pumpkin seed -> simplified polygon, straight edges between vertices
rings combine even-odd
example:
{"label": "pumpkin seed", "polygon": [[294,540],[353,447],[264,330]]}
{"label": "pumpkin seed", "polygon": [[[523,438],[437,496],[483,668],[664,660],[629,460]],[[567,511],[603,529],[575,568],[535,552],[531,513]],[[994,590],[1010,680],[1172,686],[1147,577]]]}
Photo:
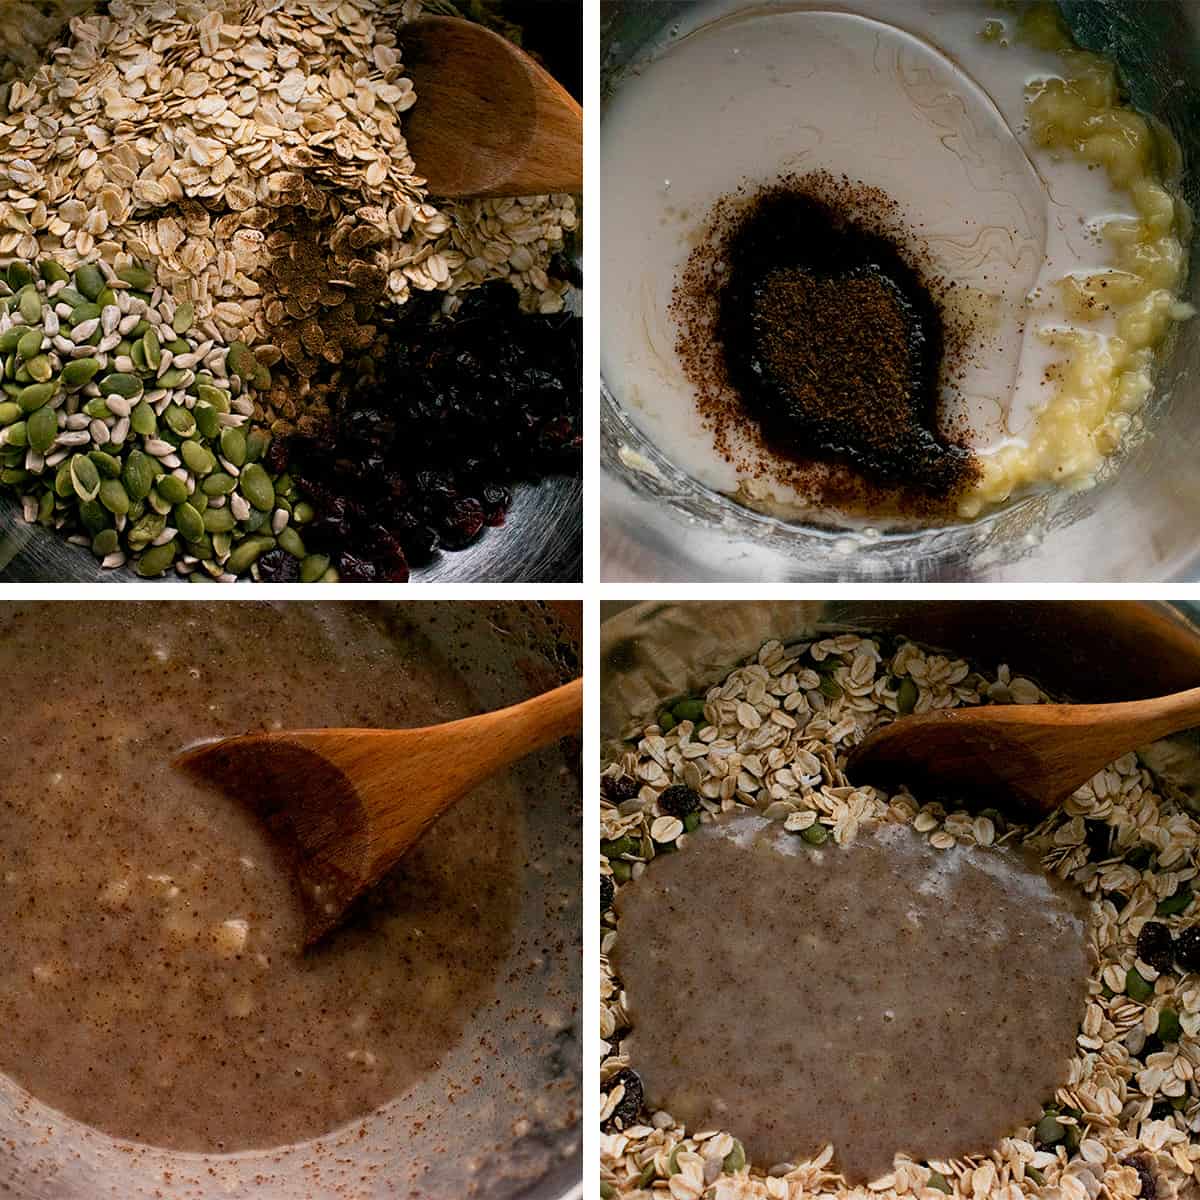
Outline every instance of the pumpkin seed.
{"label": "pumpkin seed", "polygon": [[106,509],[96,500],[80,502],[78,511],[81,520],[88,532],[94,535],[104,529],[112,527],[112,518]]}
{"label": "pumpkin seed", "polygon": [[170,568],[176,557],[176,541],[173,539],[163,545],[147,549],[138,560],[135,568],[138,575],[143,577],[150,578],[160,576]]}
{"label": "pumpkin seed", "polygon": [[206,475],[212,472],[215,466],[215,460],[213,456],[200,442],[194,440],[184,441],[180,449],[181,455],[189,470],[198,476]]}
{"label": "pumpkin seed", "polygon": [[72,390],[76,390],[85,386],[93,380],[101,368],[100,361],[92,356],[73,360],[65,365],[62,372],[62,380],[65,386]]}
{"label": "pumpkin seed", "polygon": [[48,284],[59,282],[66,282],[70,280],[70,273],[60,264],[54,260],[46,259],[40,264],[39,271],[43,280]]}
{"label": "pumpkin seed", "polygon": [[127,536],[127,541],[130,549],[135,552],[145,549],[166,529],[166,516],[152,511],[144,515],[132,526]]}
{"label": "pumpkin seed", "polygon": [[184,371],[173,367],[162,374],[158,381],[158,386],[162,388],[170,390],[178,387],[182,385],[188,374]]}
{"label": "pumpkin seed", "polygon": [[153,290],[155,283],[154,277],[150,271],[138,266],[130,266],[117,271],[118,278],[129,284],[134,289],[145,292],[149,292]]}
{"label": "pumpkin seed", "polygon": [[221,428],[217,409],[211,405],[203,403],[197,403],[192,413],[196,426],[204,438],[212,440],[219,435]]}
{"label": "pumpkin seed", "polygon": [[233,492],[237,486],[237,480],[223,472],[215,472],[204,479],[201,486],[204,493],[209,496],[216,496],[227,495]]}
{"label": "pumpkin seed", "polygon": [[301,560],[305,558],[307,553],[302,539],[295,529],[287,526],[277,536],[278,545],[294,557]]}
{"label": "pumpkin seed", "polygon": [[15,325],[0,334],[0,354],[7,355],[18,349],[20,342],[28,332],[23,326]]}
{"label": "pumpkin seed", "polygon": [[306,557],[300,564],[299,577],[302,583],[313,583],[318,581],[327,569],[329,565],[329,560],[327,556],[319,554],[314,554]]}
{"label": "pumpkin seed", "polygon": [[41,321],[43,305],[37,291],[32,288],[28,288],[22,292],[19,309],[23,318],[28,325],[35,325]]}
{"label": "pumpkin seed", "polygon": [[131,428],[139,435],[145,437],[153,437],[157,431],[157,420],[153,408],[145,401],[135,406],[130,414]]}
{"label": "pumpkin seed", "polygon": [[228,507],[214,508],[209,507],[205,511],[202,517],[205,529],[211,533],[227,533],[234,528],[236,521]]}
{"label": "pumpkin seed", "polygon": [[103,450],[93,449],[87,455],[95,464],[102,478],[117,479],[121,476],[122,465],[119,459]]}
{"label": "pumpkin seed", "polygon": [[14,402],[7,401],[0,403],[0,426],[7,426],[20,418],[22,413],[20,405]]}
{"label": "pumpkin seed", "polygon": [[251,538],[244,541],[234,548],[224,565],[227,571],[232,574],[240,575],[248,571],[250,567],[271,545],[271,540],[264,538]]}
{"label": "pumpkin seed", "polygon": [[124,515],[128,513],[130,505],[130,499],[124,487],[119,479],[105,479],[100,483],[99,492],[99,499],[105,508],[117,515]]}
{"label": "pumpkin seed", "polygon": [[[21,333],[16,349],[20,359],[24,361],[30,360],[40,354],[44,335],[41,328],[34,328]],[[19,331],[21,327],[14,327]]]}
{"label": "pumpkin seed", "polygon": [[253,353],[244,341],[235,341],[230,345],[227,357],[227,362],[230,370],[244,380],[253,380],[259,365]]}
{"label": "pumpkin seed", "polygon": [[26,364],[26,369],[31,378],[35,381],[44,383],[50,381],[53,377],[53,369],[50,357],[42,353],[29,360]]}
{"label": "pumpkin seed", "polygon": [[115,529],[105,529],[96,534],[92,543],[92,551],[98,557],[103,558],[117,551],[119,547],[119,537]]}
{"label": "pumpkin seed", "polygon": [[156,461],[142,451],[135,448],[127,457],[122,470],[122,476],[127,492],[134,501],[142,500],[149,495],[159,468]]}
{"label": "pumpkin seed", "polygon": [[190,330],[194,322],[195,311],[193,303],[189,301],[178,306],[171,323],[171,327],[176,334],[183,335]]}
{"label": "pumpkin seed", "polygon": [[246,437],[240,428],[226,427],[220,432],[220,447],[222,456],[236,467],[241,468],[246,462]]}
{"label": "pumpkin seed", "polygon": [[155,485],[155,491],[172,506],[180,505],[187,501],[189,496],[187,485],[180,479],[174,475],[164,474],[157,481]]}
{"label": "pumpkin seed", "polygon": [[275,489],[267,472],[258,463],[250,463],[243,469],[239,481],[239,489],[248,501],[259,511],[268,512],[273,509],[275,501]]}
{"label": "pumpkin seed", "polygon": [[161,363],[161,347],[158,337],[152,327],[145,334],[140,344],[143,348],[145,361],[149,368],[156,373]]}
{"label": "pumpkin seed", "polygon": [[138,376],[126,373],[117,372],[106,375],[100,382],[100,388],[104,394],[115,394],[127,399],[135,399],[143,394],[143,385],[141,380]]}
{"label": "pumpkin seed", "polygon": [[58,434],[57,418],[53,409],[43,406],[32,413],[26,422],[27,438],[32,449],[44,455],[53,444]]}
{"label": "pumpkin seed", "polygon": [[744,1169],[746,1163],[746,1157],[743,1145],[736,1137],[733,1141],[733,1148],[724,1158],[722,1164],[723,1173],[732,1174]]}
{"label": "pumpkin seed", "polygon": [[48,403],[57,391],[57,382],[37,383],[24,387],[19,394],[18,402],[23,412],[29,413]]}
{"label": "pumpkin seed", "polygon": [[174,510],[174,522],[180,533],[186,541],[195,541],[203,537],[206,532],[201,514],[190,504],[185,502],[177,506]]}
{"label": "pumpkin seed", "polygon": [[8,427],[5,431],[4,445],[23,448],[27,445],[27,421],[18,421]]}
{"label": "pumpkin seed", "polygon": [[99,268],[94,264],[85,264],[76,269],[74,283],[79,292],[90,300],[95,301],[107,285],[105,279]]}
{"label": "pumpkin seed", "polygon": [[187,409],[173,403],[165,409],[163,416],[171,430],[182,438],[190,438],[196,433],[197,421]]}
{"label": "pumpkin seed", "polygon": [[270,444],[271,436],[266,430],[255,428],[250,431],[246,438],[246,454],[245,459],[247,463],[260,461]]}
{"label": "pumpkin seed", "polygon": [[88,501],[96,500],[100,491],[100,478],[98,470],[87,456],[80,454],[74,454],[70,460],[71,477],[74,489],[81,500]]}
{"label": "pumpkin seed", "polygon": [[311,522],[315,516],[315,511],[312,505],[306,501],[299,501],[294,506],[292,518],[294,524],[302,525]]}
{"label": "pumpkin seed", "polygon": [[33,282],[33,275],[28,265],[22,261],[16,260],[10,264],[7,270],[7,281],[10,288],[16,292]]}

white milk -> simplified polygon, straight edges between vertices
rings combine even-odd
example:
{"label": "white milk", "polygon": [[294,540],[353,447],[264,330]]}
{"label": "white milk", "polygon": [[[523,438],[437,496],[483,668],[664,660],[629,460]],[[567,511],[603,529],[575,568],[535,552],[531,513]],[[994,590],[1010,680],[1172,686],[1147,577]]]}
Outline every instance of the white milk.
{"label": "white milk", "polygon": [[[936,269],[971,290],[979,338],[961,382],[942,398],[946,414],[982,456],[1025,440],[1053,388],[1042,376],[1054,354],[1034,333],[1044,324],[1068,324],[1055,282],[1070,273],[1103,270],[1107,261],[1097,228],[1112,216],[1135,215],[1127,198],[1110,188],[1105,172],[1037,150],[1024,135],[1026,85],[1062,73],[1058,56],[1023,45],[984,40],[980,32],[995,10],[964,0],[849,0],[842,11],[806,2],[747,8],[722,0],[704,7],[642,70],[625,78],[605,112],[602,127],[602,367],[606,382],[638,427],[675,464],[703,484],[732,494],[739,474],[715,452],[674,349],[677,330],[667,311],[676,278],[714,201],[745,183],[769,183],[782,174],[824,170],[881,189],[895,201]],[[736,452],[745,459],[766,455],[749,426]],[[774,505],[786,509],[803,498],[774,484]],[[1087,328],[1105,335],[1112,325],[1101,319]]]}

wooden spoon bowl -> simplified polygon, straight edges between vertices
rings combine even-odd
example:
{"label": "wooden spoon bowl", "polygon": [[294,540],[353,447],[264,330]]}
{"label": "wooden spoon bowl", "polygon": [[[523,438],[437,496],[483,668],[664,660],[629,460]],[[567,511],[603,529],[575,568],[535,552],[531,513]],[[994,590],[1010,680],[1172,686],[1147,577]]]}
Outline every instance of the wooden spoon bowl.
{"label": "wooden spoon bowl", "polygon": [[290,857],[304,905],[307,944],[311,945],[340,923],[352,902],[387,873],[443,811],[488,777],[553,740],[580,731],[583,692],[581,678],[528,701],[494,712],[435,726],[401,730],[331,729],[252,734],[201,745],[179,755],[174,763],[231,795],[257,813]]}

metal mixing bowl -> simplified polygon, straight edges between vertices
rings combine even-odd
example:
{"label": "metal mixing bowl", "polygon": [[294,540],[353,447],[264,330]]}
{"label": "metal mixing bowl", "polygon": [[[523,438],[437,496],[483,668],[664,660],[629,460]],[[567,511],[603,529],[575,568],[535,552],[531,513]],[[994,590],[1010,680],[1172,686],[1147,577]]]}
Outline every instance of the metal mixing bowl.
{"label": "metal mixing bowl", "polygon": [[[868,538],[841,535],[753,513],[689,479],[641,435],[610,390],[602,384],[601,415],[605,578],[616,580],[820,580],[907,581],[1184,580],[1200,578],[1200,423],[1194,417],[1200,356],[1200,320],[1181,325],[1145,414],[1151,437],[1129,451],[1114,479],[1085,493],[1032,496],[970,525]],[[1136,106],[1164,122],[1183,151],[1182,192],[1195,212],[1200,198],[1200,9],[1192,0],[1064,0],[1059,4],[1079,43],[1112,57],[1121,68]],[[623,75],[652,52],[674,25],[685,32],[697,6],[675,0],[605,0],[602,25],[602,96],[620,87]],[[809,0],[753,0],[757,7],[855,7]],[[1200,299],[1195,252],[1188,296]],[[979,0],[951,0],[978,5],[982,17],[991,10]]]}
{"label": "metal mixing bowl", "polygon": [[[642,602],[607,617],[601,635],[601,741],[606,760],[617,754],[624,731],[652,719],[666,702],[704,691],[769,640],[796,641],[823,632],[895,633],[966,659],[983,671],[993,671],[1001,662],[1034,679],[1051,694],[1085,703],[1147,698],[1200,685],[1200,605],[1115,601],[1083,602],[1024,601],[1020,602],[731,601],[695,602]],[[1169,789],[1200,816],[1200,732],[1190,731],[1155,744],[1144,756]]]}
{"label": "metal mixing bowl", "polygon": [[[524,802],[527,855],[517,937],[496,975],[506,1003],[482,1003],[440,1065],[395,1102],[403,1114],[438,1113],[422,1123],[362,1120],[314,1141],[274,1150],[210,1156],[166,1152],[115,1141],[43,1105],[0,1075],[0,1194],[27,1200],[97,1200],[99,1196],[160,1197],[166,1200],[421,1200],[581,1200],[582,1158],[579,1123],[582,1059],[580,929],[581,809],[579,745],[572,740],[532,755],[511,770]],[[427,602],[388,606],[416,625],[471,689],[479,712],[511,704],[579,675],[581,624],[579,604]],[[504,1071],[487,1070],[477,1082],[480,1043],[494,1048]],[[271,620],[270,602],[244,601],[262,605],[264,622]]]}

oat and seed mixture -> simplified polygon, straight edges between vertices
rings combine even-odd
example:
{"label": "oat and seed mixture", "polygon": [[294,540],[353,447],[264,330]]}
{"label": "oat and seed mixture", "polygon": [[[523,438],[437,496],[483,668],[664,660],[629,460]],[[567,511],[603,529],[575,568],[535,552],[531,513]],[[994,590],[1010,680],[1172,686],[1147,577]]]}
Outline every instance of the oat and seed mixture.
{"label": "oat and seed mixture", "polygon": [[[45,470],[64,449],[76,459],[106,453],[96,465],[119,505],[124,447],[162,432],[169,458],[191,434],[159,429],[113,438],[123,419],[91,379],[80,388],[80,406],[67,405],[58,373],[73,353],[88,353],[91,296],[72,296],[77,268],[100,268],[111,287],[98,297],[107,323],[131,314],[113,304],[123,274],[149,272],[134,292],[138,330],[98,352],[102,372],[112,351],[145,372],[141,342],[149,326],[220,390],[233,374],[233,413],[223,418],[276,437],[323,427],[331,398],[359,377],[357,364],[376,338],[378,315],[396,312],[416,292],[441,292],[443,312],[453,312],[465,290],[495,279],[512,285],[525,312],[562,311],[569,284],[552,276],[551,260],[576,222],[573,198],[563,195],[455,202],[432,201],[404,144],[401,116],[419,100],[401,62],[403,24],[420,14],[419,0],[111,0],[105,5],[23,0],[6,13],[0,51],[13,50],[0,77],[0,271],[7,269],[7,328],[29,322],[15,310],[30,273],[51,321],[40,346],[5,363],[8,399],[21,406],[3,422],[5,484],[21,492],[26,515],[90,543],[104,565],[122,565],[136,549],[123,536],[128,513],[109,508],[88,481],[77,500],[98,505],[92,522],[65,526]],[[273,467],[274,498],[264,517],[217,530],[200,530],[176,547],[177,522],[151,530],[159,551],[141,571],[229,579],[279,550],[279,534],[292,525],[284,551],[303,563],[301,578],[336,578],[326,555],[308,555],[296,529],[310,507]],[[243,464],[217,455],[216,443],[202,447],[222,477],[198,508],[258,508],[237,483]],[[16,392],[33,384],[52,388],[59,436],[39,452],[27,451],[26,416],[40,397]],[[191,411],[197,401],[194,377],[174,395],[162,395],[155,374],[173,369],[157,360],[144,381],[160,418],[169,404]],[[188,501],[205,473],[175,462]],[[46,305],[63,273],[69,304],[57,313]],[[44,380],[25,364],[46,355],[50,373]],[[182,309],[190,336],[170,328]],[[51,432],[49,420],[39,419],[38,442]],[[172,516],[175,502],[161,502],[159,515]]]}
{"label": "oat and seed mixture", "polygon": [[[974,815],[848,783],[840,766],[845,752],[877,724],[902,713],[981,703],[1034,703],[1048,700],[1035,683],[1001,666],[992,678],[905,641],[887,652],[875,641],[850,634],[786,646],[774,641],[702,697],[680,700],[650,725],[628,731],[629,750],[605,769],[602,806],[601,1195],[609,1197],[733,1200],[914,1196],[938,1200],[946,1193],[978,1200],[1132,1200],[1194,1195],[1200,1163],[1200,931],[1194,897],[1200,822],[1159,791],[1154,777],[1130,754],[1110,765],[1035,829],[1011,825],[995,810]],[[1026,839],[1043,853],[1045,869],[1076,883],[1093,902],[1090,938],[1097,957],[1069,1078],[1036,1124],[1016,1131],[990,1152],[951,1162],[916,1163],[899,1157],[895,1171],[864,1188],[850,1189],[832,1165],[832,1145],[808,1161],[755,1170],[731,1131],[682,1129],[667,1112],[645,1112],[635,1065],[621,1054],[620,1037],[629,1022],[606,956],[616,936],[613,889],[643,873],[657,846],[686,847],[688,829],[738,805],[752,806],[812,843],[852,841],[865,821],[907,822],[936,848]]]}

